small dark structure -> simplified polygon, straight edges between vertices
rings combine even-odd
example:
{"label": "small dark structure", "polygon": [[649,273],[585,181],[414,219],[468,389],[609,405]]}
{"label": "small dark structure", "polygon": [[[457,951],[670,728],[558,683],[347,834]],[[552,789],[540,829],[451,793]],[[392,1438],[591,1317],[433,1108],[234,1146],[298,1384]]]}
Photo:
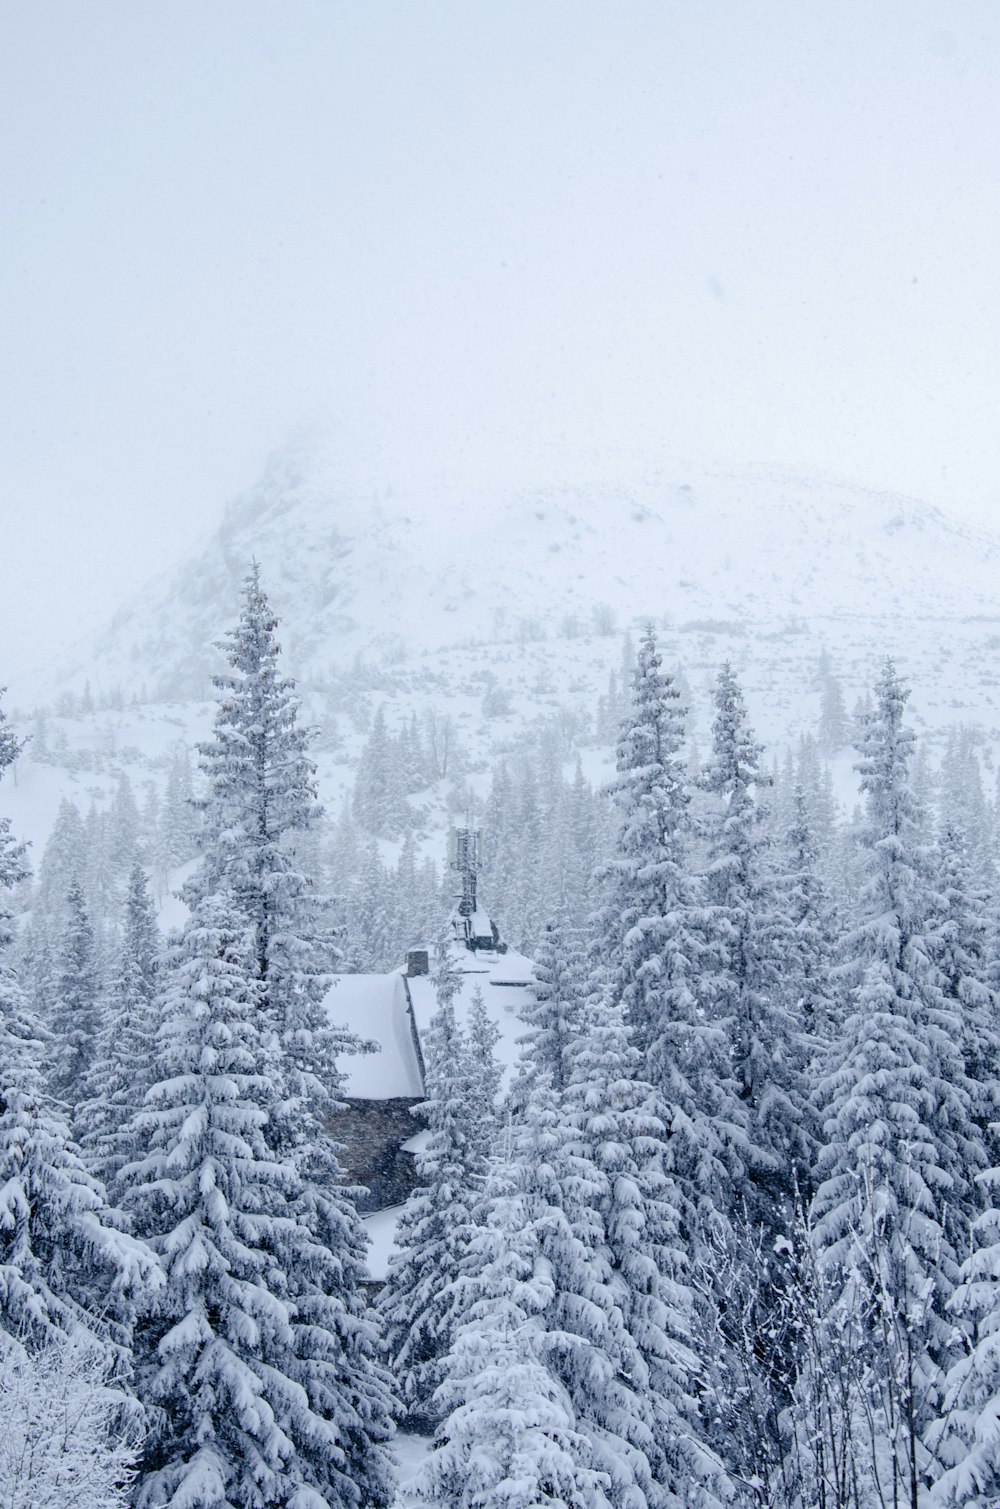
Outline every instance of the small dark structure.
{"label": "small dark structure", "polygon": [[405,975],[410,978],[429,975],[429,952],[426,948],[407,951]]}

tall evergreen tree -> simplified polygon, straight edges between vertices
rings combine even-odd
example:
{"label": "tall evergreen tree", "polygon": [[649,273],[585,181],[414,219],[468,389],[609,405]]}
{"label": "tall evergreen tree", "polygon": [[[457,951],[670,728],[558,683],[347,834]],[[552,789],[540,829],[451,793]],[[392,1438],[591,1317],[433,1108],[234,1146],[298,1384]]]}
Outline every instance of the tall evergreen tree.
{"label": "tall evergreen tree", "polygon": [[935,1412],[952,1330],[944,1315],[957,1275],[955,1244],[968,1208],[970,1175],[984,1165],[984,1150],[973,1125],[960,1057],[961,1035],[957,1019],[946,1003],[927,939],[927,876],[919,844],[920,822],[907,778],[914,738],[903,722],[907,690],[888,661],[876,687],[876,704],[866,717],[859,769],[868,812],[862,839],[867,868],[861,920],[849,943],[854,966],[852,1009],[833,1050],[820,1093],[826,1142],[818,1158],[819,1185],[813,1207],[815,1241],[822,1270],[840,1279],[831,1289],[847,1315],[862,1316],[873,1303],[877,1324],[858,1328],[856,1346],[867,1350],[880,1387],[876,1431],[887,1444],[886,1490],[909,1495],[914,1503],[927,1469],[922,1440]]}
{"label": "tall evergreen tree", "polygon": [[94,935],[85,907],[82,886],[73,881],[67,896],[68,921],[55,980],[55,999],[50,1006],[50,1017],[54,1036],[50,1083],[52,1093],[67,1105],[71,1116],[85,1096],[87,1077],[95,1054],[99,1029],[99,982],[96,969]]}
{"label": "tall evergreen tree", "polygon": [[[611,1278],[602,1216],[596,1208],[604,1182],[595,1166],[574,1150],[574,1137],[550,1088],[542,1083],[531,1099],[523,1121],[513,1124],[509,1168],[516,1208],[511,1220],[523,1266],[539,1286],[539,1354],[572,1410],[571,1419],[585,1447],[577,1459],[577,1468],[606,1481],[607,1501],[617,1509],[670,1503],[655,1478],[658,1447],[655,1404],[643,1355],[627,1328]],[[485,1268],[473,1270],[476,1250],[471,1244],[465,1279],[456,1287],[464,1314],[473,1313],[503,1282],[495,1267],[508,1261],[503,1247],[494,1257],[487,1248]],[[461,1340],[444,1362],[445,1378],[458,1383],[463,1371]],[[448,1436],[453,1415],[442,1429]],[[447,1390],[447,1402],[457,1397]]]}
{"label": "tall evergreen tree", "polygon": [[82,875],[83,901],[93,938],[93,953],[96,973],[102,984],[110,972],[114,943],[114,927],[118,909],[119,897],[115,858],[112,851],[110,814],[92,802],[84,823],[86,859]]}
{"label": "tall evergreen tree", "polygon": [[476,1235],[477,1263],[481,1276],[447,1358],[447,1373],[435,1399],[444,1419],[416,1485],[422,1503],[452,1509],[525,1509],[525,1505],[584,1506],[588,1509],[610,1509],[610,1476],[588,1465],[592,1444],[576,1423],[570,1396],[546,1364],[547,1339],[543,1315],[551,1296],[551,1282],[520,1226],[521,1210],[518,1198],[502,1194],[492,1200],[486,1225]]}
{"label": "tall evergreen tree", "polygon": [[532,1081],[541,1076],[560,1095],[567,1089],[572,1069],[574,1046],[583,1029],[584,1005],[586,990],[586,962],[582,945],[576,930],[558,917],[546,923],[534,961],[535,983],[532,1000],[522,1008],[521,1015],[529,1030],[521,1041],[526,1047],[521,1056],[519,1073],[512,1091],[514,1102],[523,1104],[530,1094]]}
{"label": "tall evergreen tree", "polygon": [[643,1064],[642,1073],[660,1092],[660,1113],[670,1133],[666,1153],[669,1168],[680,1183],[688,1230],[713,1210],[725,1210],[732,1180],[742,1168],[741,1150],[746,1140],[746,1112],[735,1096],[727,1040],[706,1011],[699,982],[714,957],[706,933],[708,915],[690,859],[691,824],[684,747],[683,712],[673,678],[664,670],[652,628],[643,636],[633,678],[631,708],[621,724],[617,750],[617,774],[608,787],[619,818],[613,857],[602,875],[605,896],[597,917],[598,987],[620,1002]]}
{"label": "tall evergreen tree", "polygon": [[520,848],[516,822],[514,778],[506,759],[502,759],[493,769],[491,787],[483,808],[482,824],[485,841],[485,853],[480,875],[480,887],[483,894],[496,899],[503,909],[503,928],[505,939],[519,946],[522,923],[520,897]]}
{"label": "tall evergreen tree", "polygon": [[834,959],[837,931],[835,917],[820,868],[820,855],[804,788],[799,780],[793,785],[791,822],[785,837],[781,884],[776,899],[787,925],[783,933],[782,968],[778,988],[789,1015],[803,1033],[812,1061],[816,1062],[839,1026],[839,1007],[834,972]]}
{"label": "tall evergreen tree", "polygon": [[821,696],[821,709],[819,723],[819,744],[826,755],[836,754],[850,743],[850,723],[840,681],[833,671],[828,659],[825,655],[820,668]]}
{"label": "tall evergreen tree", "polygon": [[[968,1090],[972,1098],[972,1112],[982,1137],[989,1141],[989,1128],[1000,1120],[1000,1082],[997,1077],[997,1066],[1000,1061],[1000,1005],[990,966],[989,901],[985,889],[976,882],[969,843],[957,821],[945,820],[933,858],[933,887],[928,928],[930,952],[942,977],[940,984],[946,1001],[960,1025],[962,1060]],[[957,1243],[960,1250],[965,1246],[960,1238]]]}
{"label": "tall evergreen tree", "polygon": [[115,868],[120,875],[127,876],[140,856],[142,822],[128,775],[123,772],[118,779],[110,807],[108,841]]}
{"label": "tall evergreen tree", "polygon": [[87,1173],[64,1116],[45,1096],[40,1067],[49,1046],[25,1009],[14,980],[0,965],[0,1330],[20,1339],[40,1344],[53,1332],[88,1334],[126,1356],[132,1293],[156,1288],[156,1266],[144,1248],[116,1228],[100,1184]]}
{"label": "tall evergreen tree", "polygon": [[488,1012],[481,987],[476,985],[473,990],[467,1013],[466,1032],[469,1066],[471,1103],[475,1110],[472,1120],[473,1134],[485,1167],[492,1153],[497,1131],[497,1103],[503,1077],[503,1068],[496,1056],[496,1050],[501,1038],[500,1030]]}
{"label": "tall evergreen tree", "polygon": [[452,1340],[457,1317],[454,1284],[460,1274],[473,1229],[475,1207],[487,1166],[480,1123],[491,1113],[476,1096],[482,1095],[484,1063],[474,1064],[467,1039],[457,1024],[453,997],[445,990],[425,1040],[426,1098],[421,1110],[430,1131],[429,1142],[417,1157],[418,1184],[405,1204],[396,1232],[396,1251],[390,1259],[388,1278],[378,1302],[384,1325],[384,1344],[408,1412],[417,1420],[427,1417],[435,1389],[441,1381],[441,1362]]}
{"label": "tall evergreen tree", "polygon": [[372,835],[389,838],[395,837],[408,825],[409,809],[405,797],[408,781],[406,756],[386,727],[384,708],[378,707],[369,736],[359,758],[355,784],[353,805],[355,818]]}
{"label": "tall evergreen tree", "polygon": [[668,1161],[653,1087],[642,1079],[640,1055],[631,1044],[620,1009],[597,996],[589,1001],[582,1030],[573,1044],[570,1082],[563,1098],[563,1114],[571,1131],[570,1152],[590,1173],[584,1175],[586,1213],[600,1217],[600,1231],[592,1258],[607,1292],[641,1361],[641,1375],[625,1352],[622,1362],[635,1382],[642,1376],[644,1400],[652,1405],[652,1442],[646,1446],[657,1486],[668,1504],[714,1509],[732,1493],[723,1468],[706,1443],[707,1431],[698,1406],[702,1366],[691,1349],[695,1303],[690,1287],[687,1245],[681,1235],[681,1195],[676,1183],[663,1173]]}
{"label": "tall evergreen tree", "polygon": [[390,933],[393,964],[403,959],[408,949],[417,941],[427,937],[426,920],[422,914],[422,900],[417,871],[417,851],[412,831],[408,831],[403,841],[395,868],[390,880],[389,893]]}
{"label": "tall evergreen tree", "polygon": [[51,1042],[29,1012],[10,961],[11,933],[5,898],[24,871],[24,848],[14,843],[5,819],[0,825],[0,1331],[27,1343],[44,1343],[54,1333],[88,1335],[103,1348],[128,1348],[129,1294],[137,1287],[155,1290],[158,1270],[146,1250],[115,1228],[101,1187],[85,1170],[65,1117],[44,1094],[42,1066],[51,1051]]}
{"label": "tall evergreen tree", "polygon": [[750,728],[744,698],[732,668],[727,663],[718,675],[712,749],[701,783],[714,802],[703,823],[708,847],[707,896],[712,908],[712,931],[720,963],[702,982],[709,996],[711,1018],[727,1034],[740,1106],[746,1119],[745,1166],[750,1183],[741,1191],[756,1218],[773,1222],[776,1200],[791,1197],[796,1172],[811,1161],[801,1036],[796,1018],[782,1000],[780,988],[785,922],[777,907],[764,862],[765,841],[758,794],[770,781],[761,764],[762,748]]}
{"label": "tall evergreen tree", "polygon": [[296,862],[295,839],[319,819],[314,765],[308,754],[306,730],[300,725],[293,681],[280,674],[276,625],[254,565],[245,581],[239,625],[228,636],[229,671],[214,680],[221,695],[212,740],[198,746],[208,788],[203,808],[204,863],[183,892],[190,905],[224,887],[251,928],[263,1008],[281,1038],[289,1093],[309,1104],[317,1119],[334,1109],[339,1079],[335,1054],[344,1041],[330,1028],[323,1006],[335,953],[330,939],[324,936],[322,910],[311,881]]}
{"label": "tall evergreen tree", "polygon": [[992,1509],[1000,1500],[1000,1296],[1000,1211],[996,1195],[1000,1187],[1000,1169],[994,1167],[981,1177],[988,1191],[987,1207],[973,1225],[973,1250],[963,1265],[959,1284],[952,1297],[951,1309],[959,1323],[968,1328],[969,1346],[964,1346],[948,1372],[940,1416],[930,1429],[931,1442],[944,1469],[934,1487],[930,1502],[942,1509]]}
{"label": "tall evergreen tree", "polygon": [[388,1506],[393,1497],[386,1443],[390,1430],[386,1381],[373,1361],[373,1335],[359,1309],[331,1291],[328,1268],[345,1262],[344,1249],[327,1253],[299,1217],[302,1179],[282,1147],[276,1114],[282,1089],[281,1045],[265,1011],[257,961],[257,939],[227,895],[202,897],[170,956],[161,1030],[161,1077],[134,1123],[150,1152],[123,1172],[137,1229],[161,1256],[167,1285],[144,1319],[137,1380],[151,1423],[137,1504],[192,1509],[253,1509],[272,1503],[324,1509],[330,1504]]}
{"label": "tall evergreen tree", "polygon": [[[467,1449],[470,1428],[503,1443],[504,1462],[513,1447],[506,1415],[507,1397],[495,1379],[481,1390],[474,1381],[473,1359],[478,1356],[486,1369],[516,1334],[532,1390],[528,1408],[539,1410],[538,1432],[524,1436],[544,1459],[552,1446],[543,1424],[575,1429],[585,1443],[576,1465],[613,1505],[716,1506],[727,1491],[724,1472],[706,1446],[695,1400],[698,1365],[687,1345],[692,1307],[680,1237],[676,1190],[664,1174],[663,1126],[652,1107],[654,1090],[639,1077],[639,1055],[629,1042],[620,1010],[597,995],[580,1012],[580,1029],[565,1046],[566,1087],[557,1095],[547,1065],[562,1063],[548,1036],[537,1030],[525,1043],[525,1058],[540,1060],[521,1069],[519,1080],[529,1093],[505,1140],[506,1146],[452,1287],[461,1314],[497,1313],[497,1300],[505,1317],[500,1333],[475,1340],[468,1324],[454,1328],[438,1401],[452,1410],[439,1435],[448,1445],[428,1469],[437,1487],[456,1492],[455,1466]],[[536,1367],[540,1361],[549,1371],[548,1387]],[[524,1286],[511,1304],[510,1282]]]}
{"label": "tall evergreen tree", "polygon": [[362,973],[378,973],[392,968],[398,961],[394,948],[393,925],[393,899],[390,878],[380,854],[377,840],[373,838],[364,847],[357,872],[350,886],[346,919],[346,936],[347,956],[350,966]]}
{"label": "tall evergreen tree", "polygon": [[[279,673],[276,626],[254,566],[244,584],[242,613],[228,644],[230,670],[216,681],[221,695],[212,742],[199,747],[208,786],[203,807],[204,864],[184,892],[192,909],[224,890],[251,937],[259,1009],[279,1048],[271,1066],[275,1091],[268,1113],[270,1147],[295,1172],[293,1220],[309,1235],[309,1262],[297,1252],[284,1267],[289,1301],[303,1318],[288,1366],[312,1413],[326,1417],[326,1399],[351,1418],[349,1455],[360,1473],[366,1459],[366,1415],[377,1444],[383,1388],[365,1350],[370,1343],[362,1281],[365,1238],[350,1191],[345,1190],[327,1120],[339,1107],[338,1050],[356,1041],[329,1023],[324,1002],[336,953],[325,929],[325,909],[299,859],[298,839],[307,836],[320,816],[306,731],[299,723],[293,682]],[[379,1502],[378,1468],[372,1465],[372,1502]]]}
{"label": "tall evergreen tree", "polygon": [[68,924],[67,894],[74,881],[81,881],[85,871],[85,837],[82,819],[75,804],[63,797],[52,830],[42,852],[32,893],[31,913],[27,926],[22,929],[15,943],[19,977],[32,1014],[40,1020],[48,1020],[56,993],[55,985],[58,962]]}
{"label": "tall evergreen tree", "polygon": [[85,1078],[86,1099],[77,1117],[83,1147],[91,1170],[102,1180],[113,1199],[117,1196],[117,1177],[122,1167],[136,1157],[132,1120],[156,1074],[158,932],[143,867],[136,862],[130,873],[117,958],[109,987],[101,1004],[101,1018],[94,1059]]}
{"label": "tall evergreen tree", "polygon": [[[12,941],[10,906],[10,894],[27,876],[26,846],[15,839],[9,817],[1,817],[0,822],[0,951],[6,950]],[[0,778],[23,747],[7,724],[6,712],[0,706]]]}
{"label": "tall evergreen tree", "polygon": [[[13,765],[24,747],[26,741],[18,736],[11,726],[6,711],[0,706],[0,772]],[[0,700],[6,694],[6,687],[0,687]]]}
{"label": "tall evergreen tree", "polygon": [[[108,1355],[121,1355],[128,1345],[130,1306],[128,1295],[138,1287],[155,1290],[158,1271],[147,1250],[115,1228],[101,1186],[87,1174],[64,1117],[44,1093],[42,1066],[51,1053],[51,1042],[29,1011],[12,966],[10,917],[7,908],[8,892],[24,875],[24,849],[11,836],[8,820],[0,820],[0,1331],[27,1344],[42,1344],[55,1333],[88,1336]],[[18,747],[6,729],[0,710],[0,777]]]}
{"label": "tall evergreen tree", "polygon": [[167,777],[159,820],[158,847],[160,864],[164,872],[179,867],[194,857],[197,851],[197,814],[189,755],[186,746],[180,746],[175,752]]}

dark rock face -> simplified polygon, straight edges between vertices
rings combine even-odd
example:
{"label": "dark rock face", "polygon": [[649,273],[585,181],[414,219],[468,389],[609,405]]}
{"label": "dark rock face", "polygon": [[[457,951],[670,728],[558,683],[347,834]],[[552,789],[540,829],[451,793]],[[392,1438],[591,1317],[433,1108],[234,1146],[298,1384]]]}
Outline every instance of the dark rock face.
{"label": "dark rock face", "polygon": [[364,1186],[365,1192],[357,1201],[359,1211],[366,1213],[403,1203],[416,1183],[415,1157],[399,1146],[422,1129],[423,1122],[410,1112],[418,1100],[399,1098],[383,1100],[348,1100],[344,1111],[338,1114],[329,1125],[329,1129],[343,1149],[340,1158],[347,1184]]}

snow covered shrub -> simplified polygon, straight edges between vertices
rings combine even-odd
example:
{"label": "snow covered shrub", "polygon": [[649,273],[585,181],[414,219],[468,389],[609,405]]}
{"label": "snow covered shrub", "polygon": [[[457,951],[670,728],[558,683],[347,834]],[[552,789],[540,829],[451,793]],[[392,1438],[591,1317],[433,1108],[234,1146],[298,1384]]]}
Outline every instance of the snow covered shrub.
{"label": "snow covered shrub", "polygon": [[109,1356],[81,1339],[57,1338],[32,1352],[8,1338],[0,1357],[0,1509],[126,1509],[141,1438],[140,1414],[137,1406],[111,1381]]}

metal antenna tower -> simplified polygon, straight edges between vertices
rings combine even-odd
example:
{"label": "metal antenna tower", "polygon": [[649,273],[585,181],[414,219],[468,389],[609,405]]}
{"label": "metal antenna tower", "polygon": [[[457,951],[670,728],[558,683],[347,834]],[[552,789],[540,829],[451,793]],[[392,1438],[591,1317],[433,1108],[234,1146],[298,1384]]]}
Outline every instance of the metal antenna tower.
{"label": "metal antenna tower", "polygon": [[451,828],[449,836],[449,866],[461,876],[462,890],[457,912],[464,918],[470,918],[477,912],[477,876],[481,861],[480,831],[469,827]]}

